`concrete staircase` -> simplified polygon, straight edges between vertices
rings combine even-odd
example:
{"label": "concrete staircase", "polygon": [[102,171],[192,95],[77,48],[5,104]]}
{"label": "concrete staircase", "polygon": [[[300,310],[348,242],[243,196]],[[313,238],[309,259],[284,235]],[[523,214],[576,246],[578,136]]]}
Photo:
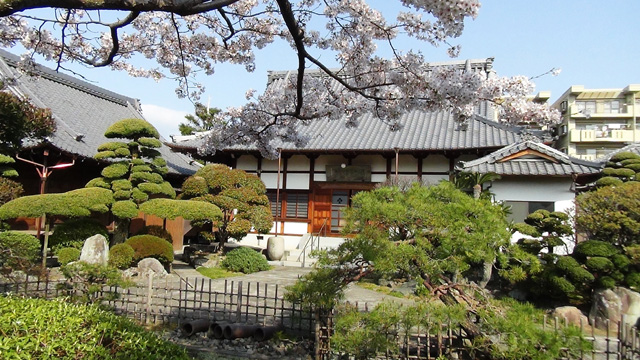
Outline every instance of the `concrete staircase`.
{"label": "concrete staircase", "polygon": [[[269,261],[269,263],[273,265],[284,266],[307,267],[312,267],[317,262],[317,258],[310,256],[311,251],[309,242],[312,235],[308,233],[303,235],[295,249],[285,250],[283,259],[279,261]],[[345,240],[341,238],[325,237],[316,237],[314,239],[314,250],[320,249],[325,250],[331,249],[337,247]],[[305,245],[307,246],[306,251],[304,250]]]}

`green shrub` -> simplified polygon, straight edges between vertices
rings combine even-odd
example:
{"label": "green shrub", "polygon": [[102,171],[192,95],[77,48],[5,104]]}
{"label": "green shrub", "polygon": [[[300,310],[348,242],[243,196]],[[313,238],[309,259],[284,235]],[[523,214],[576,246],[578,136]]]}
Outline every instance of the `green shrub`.
{"label": "green shrub", "polygon": [[126,269],[130,267],[133,262],[133,260],[135,253],[134,249],[128,244],[124,243],[119,243],[110,248],[108,264],[119,269]]}
{"label": "green shrub", "polygon": [[618,162],[630,159],[639,159],[640,157],[639,155],[632,152],[621,152],[611,157],[610,161],[613,162]]}
{"label": "green shrub", "polygon": [[615,246],[609,243],[601,241],[595,240],[587,240],[589,241],[582,242],[577,245],[574,250],[574,254],[578,259],[583,258],[599,256],[602,257],[610,257],[620,252]]}
{"label": "green shrub", "polygon": [[266,259],[258,252],[248,247],[240,247],[229,252],[226,257],[222,262],[222,266],[231,271],[240,272],[247,274],[253,273],[255,272],[268,270],[270,267]]}
{"label": "green shrub", "polygon": [[604,257],[592,257],[586,260],[585,264],[589,270],[596,272],[603,273],[608,273],[614,269],[614,265],[612,261]]}
{"label": "green shrub", "polygon": [[21,184],[12,180],[2,177],[0,177],[0,205],[10,201],[20,196],[23,192],[23,188]]}
{"label": "green shrub", "polygon": [[118,297],[117,293],[102,291],[104,286],[116,286],[127,287],[131,284],[124,279],[118,269],[110,266],[97,264],[90,264],[83,261],[77,261],[60,267],[60,270],[66,279],[65,283],[58,285],[58,289],[62,290],[64,294],[76,302],[91,303],[100,303],[102,299],[112,300]]}
{"label": "green shrub", "polygon": [[626,275],[625,280],[626,284],[633,290],[636,291],[640,291],[640,273],[636,272],[631,272]]}
{"label": "green shrub", "polygon": [[629,178],[634,176],[635,175],[635,171],[625,168],[620,168],[616,169],[612,168],[604,168],[602,173],[606,176],[610,176],[622,178]]}
{"label": "green shrub", "polygon": [[137,235],[128,239],[125,243],[132,247],[134,251],[133,261],[136,263],[142,259],[150,257],[158,259],[161,263],[166,264],[173,262],[174,258],[173,249],[172,245],[164,239],[151,235]]}
{"label": "green shrub", "polygon": [[56,251],[55,254],[58,258],[58,262],[63,266],[75,261],[79,260],[81,253],[81,251],[76,248],[70,247],[64,247],[66,248],[61,248]]}
{"label": "green shrub", "polygon": [[622,271],[626,271],[631,263],[631,260],[626,256],[622,254],[613,255],[610,259],[612,262],[615,268]]}
{"label": "green shrub", "polygon": [[151,235],[159,237],[164,239],[171,243],[173,242],[171,234],[165,229],[161,226],[157,225],[150,225],[142,228],[136,235]]}
{"label": "green shrub", "polygon": [[613,289],[616,285],[616,280],[609,276],[603,276],[597,279],[597,281],[596,288]]}
{"label": "green shrub", "polygon": [[4,232],[0,232],[0,267],[17,268],[27,266],[36,262],[39,257],[41,248],[39,240],[33,236],[28,234],[14,231],[8,231]]}
{"label": "green shrub", "polygon": [[637,164],[630,164],[624,166],[626,167],[624,168],[629,169],[637,173],[638,172],[640,172],[640,163],[635,163]]}
{"label": "green shrub", "polygon": [[596,186],[600,187],[609,186],[622,185],[623,181],[616,177],[608,176],[601,178],[596,181]]}
{"label": "green shrub", "polygon": [[124,360],[167,359],[186,360],[191,359],[182,347],[163,340],[124,317],[118,316],[95,305],[70,304],[64,299],[47,300],[22,298],[8,296],[0,298],[0,316],[3,320],[0,324],[0,347],[3,359],[88,359],[99,360],[120,359]]}
{"label": "green shrub", "polygon": [[105,132],[105,137],[110,138],[118,138],[135,139],[141,137],[146,137],[159,138],[159,134],[155,128],[151,124],[144,120],[140,119],[124,119],[112,124]]}
{"label": "green shrub", "polygon": [[91,218],[79,218],[75,219],[70,219],[55,227],[53,233],[49,238],[49,245],[55,250],[64,247],[72,247],[81,249],[86,239],[97,234],[103,235],[108,239],[109,235],[106,227],[96,220]]}

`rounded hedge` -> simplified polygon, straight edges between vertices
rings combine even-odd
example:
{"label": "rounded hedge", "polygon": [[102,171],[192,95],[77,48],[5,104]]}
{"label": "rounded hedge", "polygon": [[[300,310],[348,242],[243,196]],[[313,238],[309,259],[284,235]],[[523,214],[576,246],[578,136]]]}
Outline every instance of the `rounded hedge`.
{"label": "rounded hedge", "polygon": [[174,257],[172,244],[159,237],[151,235],[137,235],[128,239],[125,243],[132,247],[134,251],[133,261],[137,263],[138,261],[148,257],[155,258],[164,264],[168,264],[174,261]]}
{"label": "rounded hedge", "polygon": [[63,266],[80,259],[81,252],[79,249],[71,247],[66,247],[60,249],[56,251],[56,255],[58,259],[59,265]]}
{"label": "rounded hedge", "polygon": [[602,173],[606,176],[610,176],[622,178],[629,178],[633,177],[636,173],[636,171],[626,168],[620,168],[616,169],[612,168],[605,168]]}
{"label": "rounded hedge", "polygon": [[84,305],[71,303],[64,298],[50,300],[22,298],[11,296],[0,296],[0,333],[0,347],[4,359],[54,359],[131,360],[164,359],[186,360],[190,359],[184,348],[161,339],[153,333],[135,324],[129,319],[114,314],[95,305]]}
{"label": "rounded hedge", "polygon": [[619,253],[619,250],[613,245],[609,243],[601,241],[595,240],[590,240],[577,244],[574,250],[574,255],[581,258],[594,257],[598,256],[607,258]]}
{"label": "rounded hedge", "polygon": [[231,271],[248,274],[271,269],[266,259],[259,252],[247,247],[240,247],[229,252],[221,264],[222,266]]}
{"label": "rounded hedge", "polygon": [[74,219],[70,219],[61,224],[54,227],[54,232],[49,238],[49,244],[54,250],[64,247],[72,247],[80,249],[83,245],[85,240],[90,237],[99,234],[108,239],[109,235],[107,228],[97,220],[90,218],[78,218]]}
{"label": "rounded hedge", "polygon": [[629,287],[635,291],[639,291],[640,289],[640,273],[636,272],[631,272],[626,275],[625,280],[625,281]]}
{"label": "rounded hedge", "polygon": [[141,119],[123,119],[111,125],[105,132],[105,137],[110,138],[117,138],[136,139],[143,137],[159,138],[159,132],[148,122]]}
{"label": "rounded hedge", "polygon": [[14,231],[7,231],[5,232],[0,232],[0,266],[4,266],[12,268],[25,263],[35,263],[39,257],[41,248],[39,240],[33,236],[25,233]]}
{"label": "rounded hedge", "polygon": [[596,181],[596,186],[600,187],[609,186],[614,186],[623,184],[622,180],[616,177],[608,176],[601,178]]}
{"label": "rounded hedge", "polygon": [[624,160],[633,159],[640,159],[639,155],[632,152],[621,152],[617,154],[616,154],[610,158],[610,161],[615,162],[619,162]]}
{"label": "rounded hedge", "polygon": [[165,229],[161,226],[157,225],[147,225],[149,226],[145,226],[135,235],[151,235],[159,237],[164,239],[170,243],[172,243],[173,242],[172,235]]}
{"label": "rounded hedge", "polygon": [[133,259],[135,255],[135,251],[129,244],[124,243],[117,244],[110,248],[108,264],[119,269],[126,269],[130,267],[133,262]]}
{"label": "rounded hedge", "polygon": [[608,273],[614,269],[614,265],[612,261],[604,257],[599,257],[595,256],[597,257],[592,257],[586,260],[585,264],[589,270],[596,272],[601,272]]}

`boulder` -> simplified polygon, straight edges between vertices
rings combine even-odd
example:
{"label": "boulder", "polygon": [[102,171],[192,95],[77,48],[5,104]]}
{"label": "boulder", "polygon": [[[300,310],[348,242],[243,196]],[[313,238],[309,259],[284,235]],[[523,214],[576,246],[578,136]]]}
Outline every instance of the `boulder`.
{"label": "boulder", "polygon": [[554,318],[558,318],[558,321],[562,322],[566,321],[568,324],[572,324],[578,326],[585,326],[589,324],[588,319],[577,307],[571,306],[564,306],[555,308],[551,315]]}
{"label": "boulder", "polygon": [[627,288],[621,287],[615,287],[614,292],[620,297],[621,303],[621,308],[624,319],[625,324],[632,326],[637,326],[639,322],[640,318],[640,293],[635,292]]}
{"label": "boulder", "polygon": [[168,274],[163,265],[157,259],[153,258],[146,258],[139,261],[137,266],[139,274],[143,276],[150,274],[148,273],[153,273],[155,277],[160,277],[160,278],[164,277]]}
{"label": "boulder", "polygon": [[82,248],[80,257],[79,261],[82,261],[90,264],[107,265],[108,261],[109,251],[109,247],[107,239],[103,235],[97,234],[85,240],[84,244]]}
{"label": "boulder", "polygon": [[593,296],[592,306],[589,313],[589,319],[592,326],[601,329],[607,329],[607,322],[609,325],[610,329],[615,329],[617,324],[621,317],[622,313],[622,303],[620,298],[612,289],[602,289],[596,291]]}

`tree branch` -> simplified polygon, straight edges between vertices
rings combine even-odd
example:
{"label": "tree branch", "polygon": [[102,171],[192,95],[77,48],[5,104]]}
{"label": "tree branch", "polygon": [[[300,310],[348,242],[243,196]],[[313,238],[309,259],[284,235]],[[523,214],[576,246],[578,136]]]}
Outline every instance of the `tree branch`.
{"label": "tree branch", "polygon": [[5,0],[0,3],[0,17],[12,15],[30,9],[49,8],[76,9],[81,8],[87,10],[114,10],[147,12],[156,11],[172,13],[183,16],[197,14],[219,9],[232,4],[240,0],[140,0],[136,1],[126,0],[104,0],[100,1],[90,0]]}

